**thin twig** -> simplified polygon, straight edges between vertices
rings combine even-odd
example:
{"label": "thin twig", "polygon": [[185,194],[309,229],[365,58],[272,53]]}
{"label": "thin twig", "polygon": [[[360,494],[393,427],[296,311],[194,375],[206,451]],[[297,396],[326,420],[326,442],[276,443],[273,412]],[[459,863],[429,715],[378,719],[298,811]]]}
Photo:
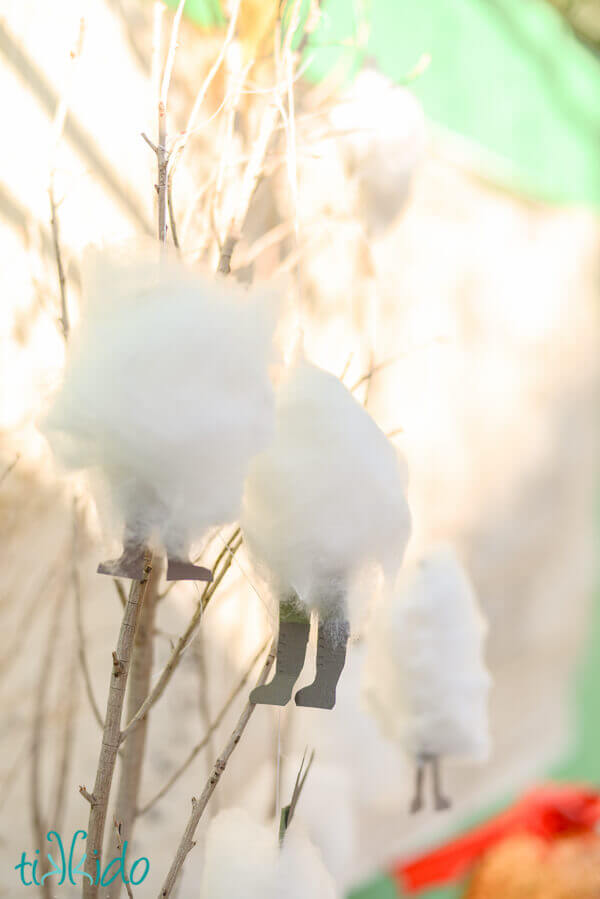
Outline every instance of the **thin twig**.
{"label": "thin twig", "polygon": [[60,322],[64,339],[68,342],[70,330],[70,323],[67,304],[66,279],[62,257],[57,209],[53,181],[48,190],[51,212],[51,226],[54,250],[59,284],[61,307],[61,315]]}
{"label": "thin twig", "polygon": [[121,581],[117,578],[113,578],[113,582],[122,607],[124,609],[126,605],[127,601],[127,594],[123,585]]}
{"label": "thin twig", "polygon": [[169,90],[172,73],[177,46],[177,42],[180,24],[186,0],[179,0],[173,21],[169,46],[161,87],[160,96],[160,100],[166,109]]}
{"label": "thin twig", "polygon": [[138,811],[138,815],[143,815],[151,809],[172,787],[189,767],[193,761],[202,750],[209,745],[211,737],[218,729],[238,695],[242,692],[251,675],[255,665],[266,649],[268,641],[266,641],[254,656],[246,672],[240,681],[231,692],[220,711],[208,728],[204,736],[193,748],[183,763],[171,776],[160,790],[144,805]]}
{"label": "thin twig", "polygon": [[162,695],[179,663],[184,652],[193,636],[208,603],[231,565],[235,553],[241,545],[241,538],[234,546],[227,546],[225,551],[229,553],[219,572],[210,583],[206,585],[201,597],[186,629],[173,650],[169,660],[163,669],[154,686],[137,712],[122,731],[120,737],[121,744],[147,715],[150,709]]}
{"label": "thin twig", "polygon": [[[113,817],[113,824],[115,836],[115,841],[117,857],[120,855],[123,845],[123,826],[122,821],[118,820],[115,814]],[[134,899],[130,881],[123,878],[127,893],[129,899]],[[114,883],[120,881],[120,878],[115,878]]]}
{"label": "thin twig", "polygon": [[104,722],[94,693],[90,670],[87,659],[85,633],[83,625],[81,586],[78,563],[78,544],[77,513],[74,500],[73,509],[73,540],[72,563],[72,579],[73,587],[79,663],[83,677],[87,695],[92,712],[101,729],[104,729]]}
{"label": "thin twig", "polygon": [[[145,576],[143,580],[132,582],[127,605],[122,620],[116,649],[113,658],[103,736],[90,809],[86,850],[85,872],[94,880],[96,872],[96,863],[101,864],[102,848],[109,796],[119,747],[120,728],[122,711],[136,626],[141,609],[151,568],[152,554],[147,550],[145,554]],[[83,888],[83,899],[98,899],[98,883],[90,883],[85,877]]]}
{"label": "thin twig", "polygon": [[1,485],[4,481],[13,470],[21,458],[18,453],[12,463],[10,463],[0,476],[0,483]]}
{"label": "thin twig", "polygon": [[[170,896],[188,854],[195,845],[194,837],[197,826],[234,750],[239,743],[246,727],[256,707],[252,702],[248,701],[223,751],[214,764],[212,771],[199,798],[192,797],[192,811],[172,864],[159,894],[159,899],[165,899]],[[265,683],[275,659],[275,645],[271,644],[268,655],[256,684],[257,688]]]}
{"label": "thin twig", "polygon": [[54,829],[61,833],[67,794],[67,789],[73,754],[76,714],[79,696],[79,682],[71,676],[76,666],[76,657],[77,647],[73,644],[70,657],[66,659],[65,667],[64,682],[72,684],[67,693],[67,702],[60,749],[53,810],[50,820]]}
{"label": "thin twig", "polygon": [[393,365],[401,359],[402,359],[405,353],[401,353],[394,356],[375,365],[371,364],[368,371],[359,378],[350,388],[350,392],[355,392],[363,383],[368,382],[372,379],[373,375]]}
{"label": "thin twig", "polygon": [[23,745],[20,748],[13,762],[0,783],[0,811],[1,811],[15,785],[18,781],[18,775],[23,769],[24,762],[30,755],[32,751],[32,742],[28,733]]}
{"label": "thin twig", "polygon": [[209,88],[223,62],[227,50],[233,39],[241,4],[241,0],[235,0],[233,8],[231,12],[227,33],[216,58],[197,94],[183,133],[178,140],[177,147],[180,156],[183,153],[190,135],[195,127],[197,118]]}
{"label": "thin twig", "polygon": [[35,697],[32,730],[31,783],[31,809],[33,830],[40,855],[40,865],[42,877],[42,892],[45,899],[51,899],[52,895],[49,879],[43,880],[43,874],[48,871],[48,865],[42,849],[48,828],[48,821],[43,811],[41,802],[44,791],[42,784],[41,762],[43,754],[47,700],[51,672],[55,658],[66,591],[58,589],[55,607],[51,610],[51,625],[40,667]]}
{"label": "thin twig", "polygon": [[[203,729],[210,728],[213,716],[211,711],[210,694],[210,687],[211,681],[207,659],[209,644],[205,633],[200,626],[191,647],[196,667],[198,686],[198,703]],[[207,755],[211,763],[215,756],[214,733],[208,734],[208,739],[205,745]]]}
{"label": "thin twig", "polygon": [[297,775],[293,790],[291,799],[289,804],[282,809],[280,821],[279,836],[280,847],[282,845],[287,831],[293,818],[299,798],[302,792],[307,777],[314,760],[315,754],[314,749],[311,753],[308,763],[305,767],[307,749],[305,749]]}
{"label": "thin twig", "polygon": [[48,190],[51,214],[51,225],[53,244],[59,285],[61,309],[61,317],[60,321],[64,339],[68,341],[70,329],[70,324],[67,301],[66,280],[60,241],[60,233],[58,215],[58,207],[55,194],[55,162],[58,149],[63,132],[69,106],[70,92],[74,79],[75,65],[81,54],[85,31],[85,20],[81,17],[79,25],[79,31],[76,44],[70,55],[71,65],[67,85],[57,105],[53,125],[53,143]]}
{"label": "thin twig", "polygon": [[170,227],[171,225],[171,233],[174,246],[179,250],[180,246],[173,205],[173,182],[174,166],[170,166],[167,175],[167,199]]}
{"label": "thin twig", "polygon": [[[282,98],[289,90],[289,79],[279,78],[264,112],[259,133],[254,145],[250,160],[246,169],[240,190],[240,197],[235,213],[229,225],[223,242],[217,269],[218,273],[226,276],[231,270],[231,259],[236,245],[240,238],[249,209],[264,169],[264,163],[272,137],[277,127],[279,118],[283,110]],[[281,58],[288,68],[288,73],[292,72],[292,42],[299,23],[300,0],[294,0],[289,24],[286,31],[281,52]],[[275,30],[275,46],[276,68],[279,69],[280,49],[280,24]]]}

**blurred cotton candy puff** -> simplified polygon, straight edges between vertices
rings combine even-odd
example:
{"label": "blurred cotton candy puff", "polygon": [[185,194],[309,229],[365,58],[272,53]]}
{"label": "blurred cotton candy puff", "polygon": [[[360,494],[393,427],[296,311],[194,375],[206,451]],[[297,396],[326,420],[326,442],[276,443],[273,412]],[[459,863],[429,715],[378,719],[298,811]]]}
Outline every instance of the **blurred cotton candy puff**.
{"label": "blurred cotton candy puff", "polygon": [[230,282],[202,276],[176,260],[159,254],[156,247],[125,246],[113,250],[88,252],[84,265],[84,306],[80,324],[73,336],[62,381],[42,426],[59,460],[68,468],[98,471],[109,488],[113,508],[126,530],[126,548],[135,558],[136,545],[155,540],[165,546],[170,562],[185,559],[190,545],[210,527],[237,519],[248,461],[268,444],[274,433],[274,399],[268,371],[272,356],[277,304],[261,288],[248,294]]}
{"label": "blurred cotton candy puff", "polygon": [[422,108],[416,97],[406,88],[398,86],[373,68],[365,68],[360,72],[348,93],[331,112],[333,126],[342,132],[340,145],[345,155],[350,173],[356,180],[359,200],[359,211],[369,232],[374,233],[382,232],[390,226],[405,204],[414,172],[425,152],[426,144],[426,126]]}
{"label": "blurred cotton candy puff", "polygon": [[290,827],[280,848],[277,827],[261,825],[243,810],[235,808],[221,812],[211,823],[208,830],[204,864],[200,885],[199,899],[288,899],[336,899],[335,886],[325,867],[318,851],[294,822]]}
{"label": "blurred cotton candy puff", "polygon": [[483,659],[483,646],[487,628],[473,589],[465,572],[450,547],[439,546],[402,574],[397,591],[385,596],[374,610],[367,637],[367,653],[363,673],[362,693],[365,704],[387,736],[399,742],[418,762],[418,778],[414,809],[420,808],[424,764],[432,762],[437,806],[442,809],[447,803],[441,795],[438,780],[437,759],[446,756],[484,761],[489,751],[488,709],[487,702],[491,680]]}

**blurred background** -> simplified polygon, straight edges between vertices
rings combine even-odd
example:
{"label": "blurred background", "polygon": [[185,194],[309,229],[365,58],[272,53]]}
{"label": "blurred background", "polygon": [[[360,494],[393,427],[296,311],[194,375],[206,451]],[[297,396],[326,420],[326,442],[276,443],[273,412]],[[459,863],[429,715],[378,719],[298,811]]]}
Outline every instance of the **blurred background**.
{"label": "blurred background", "polygon": [[[344,378],[407,457],[414,528],[409,557],[441,538],[457,545],[490,622],[487,658],[494,677],[491,710],[494,755],[484,767],[446,766],[451,812],[410,817],[411,769],[397,747],[385,741],[359,705],[359,682],[367,606],[358,597],[353,612],[353,641],[334,713],[258,708],[210,809],[241,803],[266,820],[293,781],[305,745],[316,747],[316,758],[298,810],[344,897],[387,899],[397,891],[385,872],[396,859],[438,842],[547,775],[600,782],[600,608],[597,597],[600,230],[600,1],[589,0],[423,0],[412,4],[383,0],[305,0],[296,45],[295,114],[274,127],[232,260],[233,275],[243,281],[277,277],[286,287],[309,359]],[[79,262],[84,247],[155,232],[155,157],[139,134],[155,138],[158,35],[165,52],[175,10],[145,0],[5,0],[0,9],[0,82],[4,123],[0,154],[0,264],[4,292],[0,320],[0,778],[0,896],[17,896],[13,869],[24,849],[33,852],[41,822],[58,820],[67,834],[85,825],[88,810],[76,787],[93,781],[100,735],[88,693],[104,708],[108,668],[122,610],[114,584],[94,571],[110,549],[84,484],[61,476],[34,425],[62,371],[65,353],[64,307],[76,328],[80,298]],[[178,162],[171,196],[181,252],[188,261],[214,269],[274,87],[269,53],[276,10],[267,0],[242,0],[230,40]],[[207,730],[274,623],[241,549],[149,725],[141,799],[151,798]],[[168,126],[172,138],[185,133],[198,92],[223,46],[235,4],[188,0],[181,23],[169,97]],[[138,821],[133,856],[148,855],[153,867],[143,895],[153,895],[174,853],[189,806],[235,720],[236,702],[185,775]],[[193,586],[176,586],[157,605],[153,669],[158,673],[196,605]],[[201,851],[189,859],[178,897],[196,897]],[[79,512],[74,540],[73,496]]]}

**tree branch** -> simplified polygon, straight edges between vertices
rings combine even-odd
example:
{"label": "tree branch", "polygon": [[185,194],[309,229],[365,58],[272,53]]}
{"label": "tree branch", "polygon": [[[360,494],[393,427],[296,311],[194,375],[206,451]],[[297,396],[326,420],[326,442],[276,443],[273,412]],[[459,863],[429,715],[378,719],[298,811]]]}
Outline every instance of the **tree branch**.
{"label": "tree branch", "polygon": [[[152,556],[147,549],[145,556],[145,576],[143,580],[132,582],[128,600],[121,624],[115,655],[117,662],[112,667],[102,742],[90,810],[86,848],[85,872],[95,879],[96,873],[96,861],[101,864],[102,848],[109,797],[119,747],[120,727],[122,711],[136,626],[141,609],[151,569]],[[83,899],[98,899],[99,884],[90,883],[85,877],[83,887]],[[87,795],[81,790],[83,796]]]}
{"label": "tree branch", "polygon": [[256,663],[263,654],[267,646],[267,640],[256,653],[243,677],[232,691],[214,720],[210,725],[204,736],[193,748],[183,763],[171,776],[160,790],[144,805],[138,811],[138,815],[142,816],[152,808],[172,787],[189,767],[198,754],[208,745],[212,736],[218,729],[235,700],[245,687]]}
{"label": "tree branch", "polygon": [[225,549],[229,554],[222,566],[220,571],[211,582],[207,583],[193,615],[184,633],[179,639],[168,661],[151,691],[139,709],[121,733],[120,742],[122,743],[140,723],[154,704],[162,695],[181,659],[201,619],[203,613],[207,605],[232,563],[234,554],[242,543],[241,538],[238,543]]}
{"label": "tree branch", "polygon": [[[127,719],[133,717],[149,693],[153,663],[154,630],[158,587],[162,573],[163,564],[161,559],[152,569],[135,634],[128,682],[127,705]],[[119,778],[114,815],[120,826],[112,832],[110,843],[109,858],[115,858],[120,851],[119,842],[123,837],[131,845],[132,841],[142,772],[142,761],[145,755],[147,731],[147,717],[121,751]],[[118,899],[121,891],[121,878],[115,878],[108,888],[105,899]]]}
{"label": "tree branch", "polygon": [[[256,706],[248,701],[223,751],[216,761],[206,784],[199,799],[192,798],[192,810],[186,827],[172,864],[159,894],[159,899],[165,899],[170,896],[188,854],[195,845],[194,837],[197,826],[216,787],[220,780],[230,758],[239,742]],[[255,686],[261,686],[265,683],[275,659],[275,645],[271,644],[270,650]]]}

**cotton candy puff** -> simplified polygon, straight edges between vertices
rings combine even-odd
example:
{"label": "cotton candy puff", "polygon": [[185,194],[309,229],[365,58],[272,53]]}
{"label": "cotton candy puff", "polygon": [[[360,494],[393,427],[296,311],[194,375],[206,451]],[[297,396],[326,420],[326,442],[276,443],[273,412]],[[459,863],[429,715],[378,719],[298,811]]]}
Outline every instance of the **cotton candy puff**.
{"label": "cotton candy puff", "polygon": [[236,808],[221,812],[211,821],[207,835],[204,862],[200,883],[199,899],[289,899],[336,899],[337,895],[333,881],[325,868],[319,852],[293,821],[280,847],[276,823],[269,826],[261,825],[242,809]]}
{"label": "cotton candy puff", "polygon": [[276,431],[274,443],[250,464],[241,519],[246,544],[258,568],[263,572],[279,602],[279,628],[276,670],[272,681],[251,691],[251,702],[283,706],[287,704],[304,663],[310,628],[310,610],[315,609],[319,616],[315,680],[295,693],[295,704],[313,708],[333,709],[336,699],[336,688],[345,663],[349,631],[347,596],[351,581],[363,566],[376,562],[389,580],[399,568],[410,531],[410,518],[405,496],[406,470],[397,452],[366,411],[336,377],[302,360],[294,365],[279,388],[276,401]]}
{"label": "cotton candy puff", "polygon": [[440,546],[427,553],[420,561],[403,572],[398,589],[375,606],[368,631],[367,652],[363,672],[363,699],[385,733],[401,742],[412,756],[423,754],[460,757],[484,760],[489,752],[488,710],[487,703],[491,679],[483,658],[483,650],[487,627],[472,586],[463,568],[450,547]]}
{"label": "cotton candy puff", "polygon": [[331,111],[332,125],[341,133],[340,146],[346,158],[349,170],[356,181],[360,213],[368,230],[373,233],[380,233],[390,226],[405,204],[414,172],[425,153],[427,136],[424,113],[420,103],[410,90],[396,85],[374,68],[366,67],[359,73],[347,94]]}
{"label": "cotton candy puff", "polygon": [[99,471],[110,492],[113,508],[131,539],[145,542],[156,538],[171,555],[180,556],[208,527],[237,519],[248,461],[270,443],[274,427],[274,396],[269,376],[277,306],[262,288],[246,293],[231,282],[201,275],[174,259],[159,255],[156,247],[127,246],[109,250],[88,252],[84,265],[84,300],[81,321],[71,340],[63,379],[41,426],[61,463],[68,469]]}
{"label": "cotton candy puff", "polygon": [[447,807],[447,800],[441,795],[438,766],[439,759],[446,756],[483,761],[489,752],[488,696],[491,680],[483,659],[486,625],[467,575],[450,548],[442,546],[431,551],[416,564],[404,571],[397,591],[383,598],[374,610],[367,637],[367,653],[363,671],[362,694],[365,705],[378,722],[385,735],[400,742],[417,763],[417,790],[413,805],[414,812],[422,806],[423,769],[428,762],[432,765],[437,809]]}
{"label": "cotton candy puff", "polygon": [[250,463],[244,494],[242,525],[246,544],[256,564],[280,595],[292,590],[305,606],[327,612],[328,599],[340,591],[323,589],[329,584],[339,585],[368,562],[378,563],[388,577],[393,578],[401,563],[410,530],[410,516],[405,496],[407,476],[404,460],[362,406],[337,377],[301,359],[288,372],[276,394],[276,425],[274,442]]}

